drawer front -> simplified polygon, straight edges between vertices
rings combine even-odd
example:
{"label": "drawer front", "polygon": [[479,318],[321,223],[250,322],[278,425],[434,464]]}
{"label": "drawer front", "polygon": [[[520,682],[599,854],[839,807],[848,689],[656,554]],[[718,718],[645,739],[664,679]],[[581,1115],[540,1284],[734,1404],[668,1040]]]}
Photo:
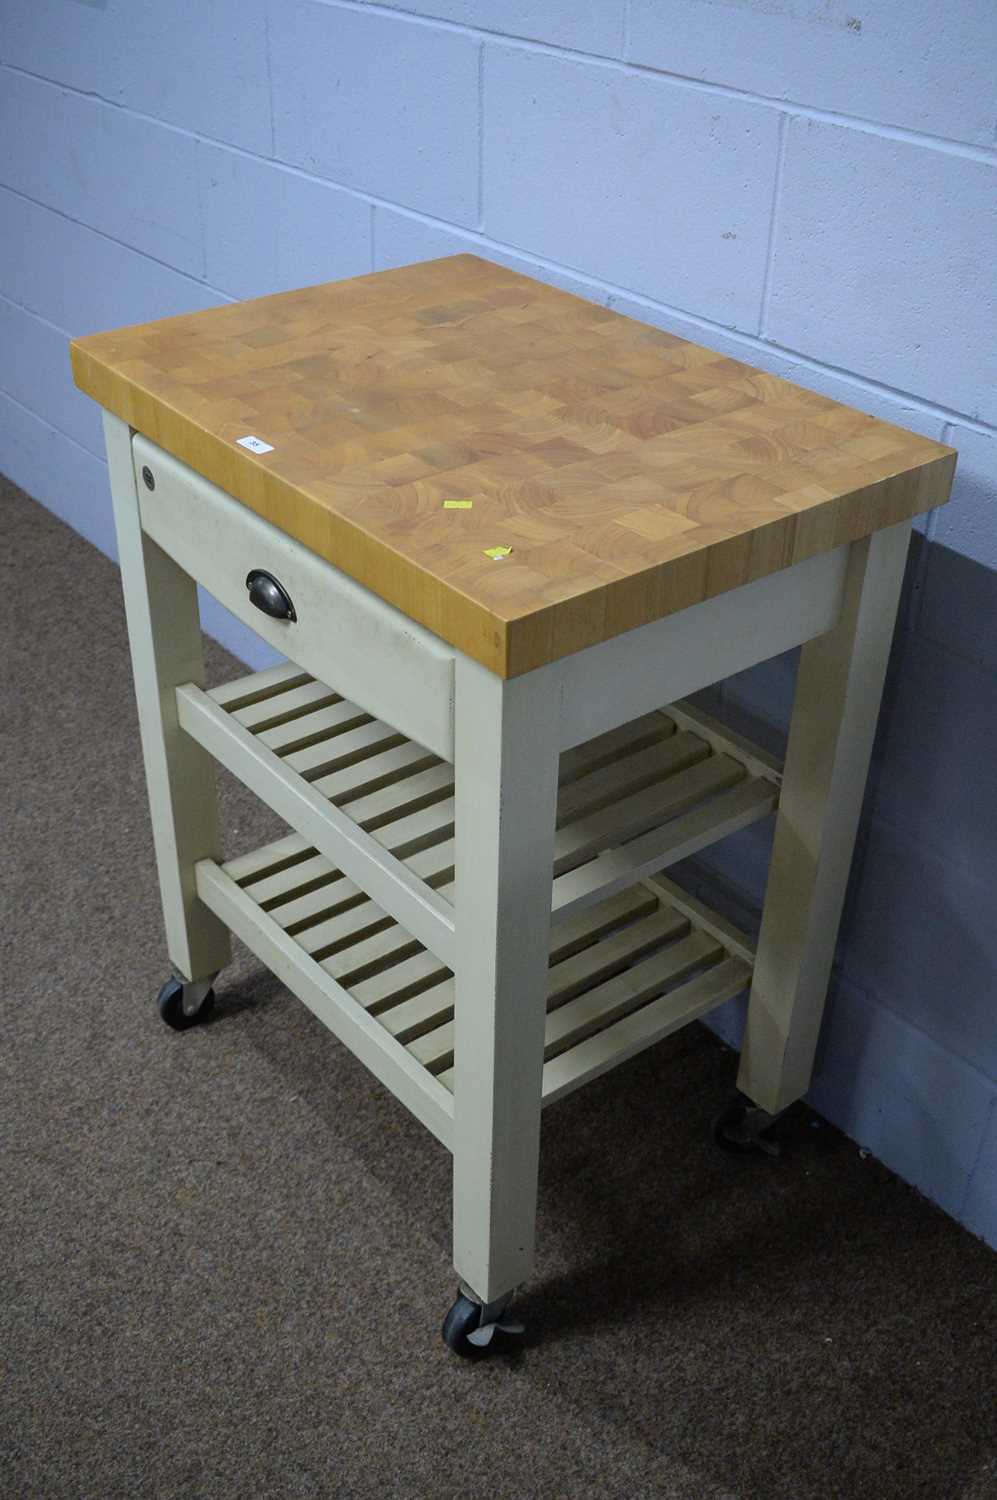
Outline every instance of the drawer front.
{"label": "drawer front", "polygon": [[[453,711],[454,651],[403,614],[255,514],[205,478],[137,433],[133,440],[133,457],[143,530],[227,608],[277,650],[341,694],[448,761],[453,761]],[[250,603],[245,578],[255,568],[273,574],[291,599],[296,620],[274,619]],[[143,478],[144,468],[151,473],[155,487],[150,490]]]}

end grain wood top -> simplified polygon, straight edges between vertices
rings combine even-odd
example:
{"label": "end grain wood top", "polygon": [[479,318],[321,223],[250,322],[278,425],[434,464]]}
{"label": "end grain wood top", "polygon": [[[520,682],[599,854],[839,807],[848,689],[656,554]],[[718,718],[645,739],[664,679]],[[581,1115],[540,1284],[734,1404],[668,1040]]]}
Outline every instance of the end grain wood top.
{"label": "end grain wood top", "polygon": [[[71,347],[76,383],[94,399],[271,522],[503,677],[516,675],[945,502],[954,468],[954,451],[729,358],[473,256],[462,255],[77,339]],[[235,442],[250,434],[273,446],[257,457]],[[497,547],[512,549],[498,561],[485,554]]]}

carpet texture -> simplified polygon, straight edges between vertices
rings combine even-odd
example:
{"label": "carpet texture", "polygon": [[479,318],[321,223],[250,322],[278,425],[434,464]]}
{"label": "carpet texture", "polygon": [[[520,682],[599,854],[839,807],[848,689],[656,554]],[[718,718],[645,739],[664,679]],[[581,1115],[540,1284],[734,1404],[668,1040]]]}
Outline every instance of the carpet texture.
{"label": "carpet texture", "polygon": [[[997,1495],[995,1384],[997,1257],[835,1131],[799,1110],[782,1161],[727,1159],[708,1144],[707,1125],[733,1085],[736,1058],[709,1032],[696,1025],[554,1107],[544,1118],[536,1276],[517,1304],[530,1331],[515,1352],[472,1366],[445,1351],[437,1327],[455,1291],[449,1251],[450,1171],[446,1153],[243,948],[219,982],[216,1018],[186,1035],[164,1028],[152,1000],[167,973],[118,579],[114,565],[11,486],[0,485],[3,956],[0,1494],[49,1500],[356,1497],[732,1500],[990,1500]],[[229,854],[281,831],[251,794],[220,778]],[[211,680],[238,674],[235,661],[209,646]]]}

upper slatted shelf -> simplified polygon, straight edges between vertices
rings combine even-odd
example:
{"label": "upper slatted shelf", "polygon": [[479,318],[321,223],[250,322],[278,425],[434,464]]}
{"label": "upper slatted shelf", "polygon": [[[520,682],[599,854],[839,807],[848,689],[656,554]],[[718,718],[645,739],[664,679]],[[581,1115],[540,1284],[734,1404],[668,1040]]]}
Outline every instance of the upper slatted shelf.
{"label": "upper slatted shelf", "polygon": [[[277,866],[260,875],[257,855],[225,867],[241,883],[251,877],[258,905],[284,905],[288,931],[308,930],[324,944],[333,942],[362,885],[441,958],[453,959],[454,768],[290,664],[203,693],[189,686],[178,691],[182,725],[222,759],[237,752],[261,794],[303,834],[270,847]],[[755,747],[687,704],[642,717],[572,749],[561,757],[553,871],[552,920],[558,925],[663,867],[772,812],[778,800],[779,767]],[[400,897],[393,882],[405,882]]]}

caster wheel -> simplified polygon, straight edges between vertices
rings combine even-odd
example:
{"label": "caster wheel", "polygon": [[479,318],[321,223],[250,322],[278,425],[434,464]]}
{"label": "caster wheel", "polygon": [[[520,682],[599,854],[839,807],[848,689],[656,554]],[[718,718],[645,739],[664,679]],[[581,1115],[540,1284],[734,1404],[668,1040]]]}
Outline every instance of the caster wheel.
{"label": "caster wheel", "polygon": [[185,1006],[185,990],[197,991],[194,985],[187,986],[179,979],[174,976],[163,985],[157,997],[158,1010],[162,1019],[172,1030],[183,1031],[201,1023],[214,1009],[214,990],[209,988],[198,1005],[192,1006],[189,998]]}
{"label": "caster wheel", "polygon": [[462,1357],[472,1359],[483,1357],[490,1345],[481,1346],[471,1343],[468,1336],[480,1327],[482,1310],[482,1306],[461,1293],[447,1313],[442,1326],[442,1337],[444,1342],[451,1351]]}
{"label": "caster wheel", "polygon": [[[452,1351],[462,1357],[471,1359],[483,1357],[489,1350],[501,1345],[506,1336],[524,1333],[523,1325],[508,1318],[509,1296],[485,1307],[460,1292],[444,1320],[442,1331],[443,1341]],[[487,1321],[483,1322],[483,1316],[487,1316]]]}
{"label": "caster wheel", "polygon": [[781,1146],[771,1133],[778,1119],[753,1105],[742,1095],[737,1093],[712,1123],[711,1134],[713,1145],[728,1154],[738,1155],[761,1154],[776,1157],[781,1156]]}

